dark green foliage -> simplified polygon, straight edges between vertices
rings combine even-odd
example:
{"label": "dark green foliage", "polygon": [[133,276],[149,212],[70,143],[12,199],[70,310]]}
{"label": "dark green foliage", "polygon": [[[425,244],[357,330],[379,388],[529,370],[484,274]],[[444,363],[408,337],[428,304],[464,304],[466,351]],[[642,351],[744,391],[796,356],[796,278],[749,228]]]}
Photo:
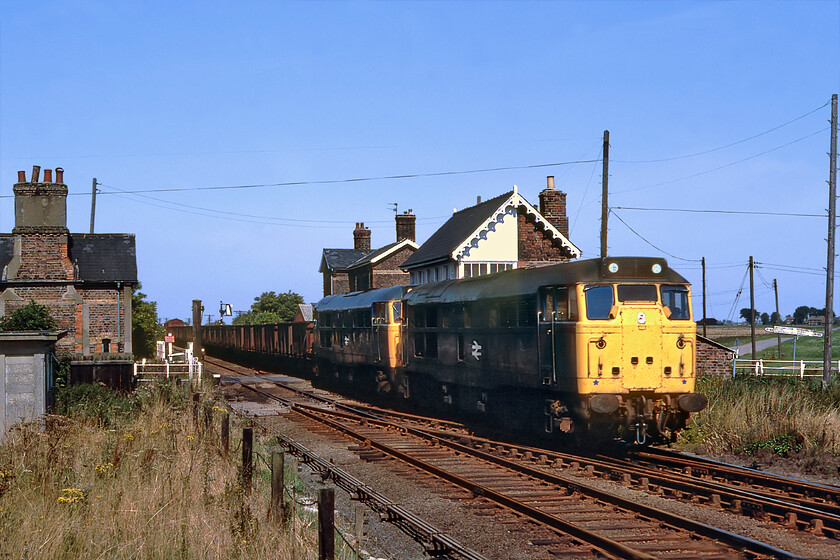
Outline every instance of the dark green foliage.
{"label": "dark green foliage", "polygon": [[235,318],[232,324],[261,324],[285,322],[291,321],[295,316],[298,310],[298,305],[303,303],[303,298],[298,294],[290,291],[278,294],[271,291],[262,293],[259,297],[256,297],[250,311]]}
{"label": "dark green foliage", "polygon": [[756,310],[749,308],[742,308],[740,311],[740,317],[744,319],[748,324],[752,323],[760,319],[760,313]]}
{"label": "dark green foliage", "polygon": [[139,410],[141,402],[138,393],[124,394],[96,384],[77,384],[58,389],[56,395],[56,413],[84,421],[94,422],[101,426],[106,427],[118,425],[131,413]]}
{"label": "dark green foliage", "polygon": [[36,303],[33,299],[30,303],[14,311],[10,315],[0,319],[0,331],[50,331],[55,329],[57,325],[55,319],[51,316],[50,311],[48,306]]}
{"label": "dark green foliage", "polygon": [[758,450],[765,449],[769,450],[782,457],[786,457],[791,453],[799,452],[802,449],[802,445],[793,434],[782,434],[772,437],[766,441],[754,442],[744,446],[741,450],[748,455],[754,455]]}
{"label": "dark green foliage", "polygon": [[132,299],[132,330],[133,352],[137,358],[154,358],[156,350],[156,341],[163,339],[164,331],[163,327],[159,321],[156,302],[146,301],[146,295],[139,290],[143,287],[139,284],[133,288]]}

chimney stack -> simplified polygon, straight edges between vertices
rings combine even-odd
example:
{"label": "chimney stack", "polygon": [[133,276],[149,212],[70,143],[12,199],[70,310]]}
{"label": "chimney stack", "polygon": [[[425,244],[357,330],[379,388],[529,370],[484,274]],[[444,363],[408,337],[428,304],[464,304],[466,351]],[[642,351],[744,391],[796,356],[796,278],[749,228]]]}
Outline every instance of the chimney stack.
{"label": "chimney stack", "polygon": [[415,234],[415,229],[416,217],[411,209],[410,209],[401,215],[397,214],[395,218],[396,220],[396,238],[397,242],[407,239],[411,241],[416,241]]}
{"label": "chimney stack", "polygon": [[363,222],[360,222],[356,224],[356,228],[353,233],[354,237],[354,249],[359,250],[371,250],[371,233],[369,229],[365,227]]}
{"label": "chimney stack", "polygon": [[566,194],[555,188],[554,180],[554,176],[547,176],[547,187],[539,195],[540,207],[539,209],[544,218],[552,224],[563,236],[568,238],[568,218],[566,215]]}
{"label": "chimney stack", "polygon": [[52,183],[52,169],[44,169],[44,183],[40,182],[40,166],[34,165],[30,182],[26,181],[25,171],[18,171],[18,182],[14,185],[13,190],[15,197],[15,224],[12,234],[47,233],[66,234],[68,230],[66,226],[66,200],[68,189],[63,183],[63,172],[62,168],[56,168],[57,183]]}

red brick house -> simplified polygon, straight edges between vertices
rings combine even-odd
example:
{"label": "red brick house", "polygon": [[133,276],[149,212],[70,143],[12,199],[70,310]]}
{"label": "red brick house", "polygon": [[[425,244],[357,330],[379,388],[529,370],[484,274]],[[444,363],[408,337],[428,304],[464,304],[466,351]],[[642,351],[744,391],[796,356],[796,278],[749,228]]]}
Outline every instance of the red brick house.
{"label": "red brick house", "polygon": [[516,268],[525,268],[565,262],[579,257],[582,252],[568,240],[568,220],[565,210],[565,194],[554,187],[553,177],[548,177],[548,185],[540,194],[540,210],[535,209],[516,189],[484,202],[457,212],[439,229],[409,258],[400,265],[409,272],[411,285],[484,275]]}
{"label": "red brick house", "polygon": [[130,234],[71,234],[66,225],[66,199],[68,188],[63,182],[63,169],[56,168],[56,181],[52,181],[52,170],[45,170],[43,182],[39,181],[40,167],[35,166],[30,181],[26,182],[25,171],[18,172],[18,181],[13,188],[15,199],[15,225],[11,234],[0,234],[0,315],[4,316],[34,300],[49,307],[58,324],[58,330],[67,330],[69,334],[57,342],[57,352],[69,351],[87,355],[100,352],[132,352],[131,317],[131,289],[137,282],[135,238]]}
{"label": "red brick house", "polygon": [[415,225],[416,217],[410,210],[396,216],[396,231],[397,241],[375,250],[371,250],[371,231],[363,223],[357,223],[354,232],[354,249],[323,249],[320,270],[323,276],[324,296],[408,284],[408,273],[400,269],[400,265],[418,249],[415,239]]}

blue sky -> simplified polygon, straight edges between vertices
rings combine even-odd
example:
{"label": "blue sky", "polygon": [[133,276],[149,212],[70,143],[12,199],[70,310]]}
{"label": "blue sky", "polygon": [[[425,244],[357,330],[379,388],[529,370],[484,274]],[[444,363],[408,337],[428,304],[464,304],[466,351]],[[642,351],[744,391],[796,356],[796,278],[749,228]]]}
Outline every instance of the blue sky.
{"label": "blue sky", "polygon": [[[392,202],[418,215],[418,242],[427,239],[453,212],[517,186],[534,204],[550,173],[566,193],[572,240],[589,258],[599,255],[601,163],[567,164],[600,159],[603,130],[611,131],[609,254],[664,256],[700,290],[700,257],[706,257],[710,317],[729,318],[751,254],[762,265],[756,272],[757,310],[773,311],[772,281],[777,278],[783,315],[800,305],[825,306],[826,218],[627,210],[627,207],[824,214],[828,201],[830,96],[840,91],[840,2],[210,2],[4,1],[0,7],[0,232],[13,226],[12,186],[20,169],[63,167],[69,188],[68,219],[71,232],[89,232],[91,179],[102,182],[96,208],[96,232],[133,232],[137,237],[139,277],[163,318],[189,318],[192,299],[202,299],[209,314],[221,299],[243,310],[263,291],[296,291],[313,303],[322,296],[318,264],[322,247],[351,247],[355,221],[368,224],[374,247],[394,241]],[[503,171],[354,182],[345,179],[500,168],[517,167]],[[746,283],[736,310],[750,305]],[[204,187],[299,184],[210,190]],[[125,193],[175,188],[183,191]]]}

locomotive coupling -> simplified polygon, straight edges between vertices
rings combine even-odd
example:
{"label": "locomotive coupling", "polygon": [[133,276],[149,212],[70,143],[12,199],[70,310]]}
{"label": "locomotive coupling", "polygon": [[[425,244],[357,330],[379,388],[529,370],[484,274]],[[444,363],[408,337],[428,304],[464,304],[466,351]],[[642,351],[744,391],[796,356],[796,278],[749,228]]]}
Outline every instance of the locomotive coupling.
{"label": "locomotive coupling", "polygon": [[708,403],[705,395],[698,393],[687,393],[679,396],[678,401],[678,405],[680,409],[686,412],[698,412],[706,408]]}

